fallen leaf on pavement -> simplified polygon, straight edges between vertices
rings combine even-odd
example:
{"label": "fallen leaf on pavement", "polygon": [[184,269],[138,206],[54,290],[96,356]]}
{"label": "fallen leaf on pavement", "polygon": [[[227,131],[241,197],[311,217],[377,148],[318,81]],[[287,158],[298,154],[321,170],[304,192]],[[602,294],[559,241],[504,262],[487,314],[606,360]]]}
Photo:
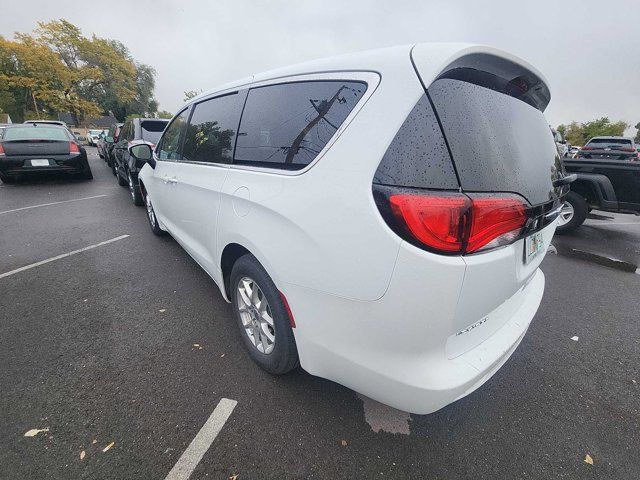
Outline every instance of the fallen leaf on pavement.
{"label": "fallen leaf on pavement", "polygon": [[159,312],[161,313],[163,313],[167,310],[165,309],[160,309]]}
{"label": "fallen leaf on pavement", "polygon": [[593,466],[594,462],[592,458],[589,454],[586,454],[585,459],[584,457],[584,462]]}
{"label": "fallen leaf on pavement", "polygon": [[239,476],[239,474],[235,474],[231,475],[228,479],[229,480],[237,480]]}
{"label": "fallen leaf on pavement", "polygon": [[341,445],[343,446],[347,446],[348,444],[346,440],[341,440]]}
{"label": "fallen leaf on pavement", "polygon": [[93,439],[92,444],[96,444],[97,443],[97,439]]}
{"label": "fallen leaf on pavement", "polygon": [[[222,358],[226,355],[224,353],[220,355],[220,358]],[[634,382],[635,384],[635,381]]]}
{"label": "fallen leaf on pavement", "polygon": [[112,442],[106,446],[102,451],[102,452],[106,452],[107,451],[113,447],[115,442]]}
{"label": "fallen leaf on pavement", "polygon": [[80,460],[82,460],[85,458],[85,454],[86,455],[84,450],[83,449],[80,453]]}
{"label": "fallen leaf on pavement", "polygon": [[571,341],[572,340],[577,342],[579,339],[579,337],[578,336],[575,336],[571,337]]}
{"label": "fallen leaf on pavement", "polygon": [[50,428],[46,427],[42,429],[32,429],[28,431],[23,435],[26,437],[33,437],[37,435],[42,432],[48,432]]}

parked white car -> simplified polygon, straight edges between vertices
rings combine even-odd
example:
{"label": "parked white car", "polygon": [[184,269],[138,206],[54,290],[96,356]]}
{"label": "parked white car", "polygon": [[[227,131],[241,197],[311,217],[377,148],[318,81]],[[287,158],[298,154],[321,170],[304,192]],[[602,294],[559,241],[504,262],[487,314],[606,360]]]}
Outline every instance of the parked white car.
{"label": "parked white car", "polygon": [[93,146],[97,146],[97,144],[102,134],[105,138],[108,132],[108,129],[89,129],[87,133],[87,141],[89,145]]}
{"label": "parked white car", "polygon": [[135,159],[148,162],[140,173],[140,185],[153,233],[169,232],[214,280],[233,309],[248,353],[265,370],[280,375],[300,365],[309,373],[328,378],[396,408],[419,414],[431,413],[479,388],[505,363],[521,341],[541,301],[545,280],[539,267],[553,235],[562,195],[563,171],[543,112],[551,98],[543,76],[523,60],[492,48],[463,44],[418,44],[342,56],[284,68],[237,81],[192,99],[173,119],[153,152],[147,144],[129,148]]}

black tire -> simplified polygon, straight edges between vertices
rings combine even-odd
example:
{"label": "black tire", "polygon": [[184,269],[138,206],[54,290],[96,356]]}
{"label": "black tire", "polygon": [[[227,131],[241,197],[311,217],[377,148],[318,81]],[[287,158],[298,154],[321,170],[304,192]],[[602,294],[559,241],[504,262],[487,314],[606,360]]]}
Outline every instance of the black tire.
{"label": "black tire", "polygon": [[570,191],[565,198],[565,202],[569,203],[573,208],[573,216],[565,225],[558,225],[555,233],[564,234],[572,231],[579,227],[585,221],[588,211],[588,205],[584,198],[578,194],[572,191]]}
{"label": "black tire", "polygon": [[16,178],[14,177],[4,175],[0,175],[0,179],[3,183],[8,184],[12,184],[16,183]]}
{"label": "black tire", "polygon": [[[118,167],[114,167],[116,174],[118,185],[123,187],[128,186],[128,181],[124,178],[122,176],[117,168]],[[114,164],[115,165],[116,165],[115,161]]]}
{"label": "black tire", "polygon": [[[274,283],[263,267],[253,255],[247,254],[238,259],[233,266],[230,278],[230,295],[235,316],[243,342],[251,358],[262,368],[271,374],[282,375],[296,368],[299,364],[297,349],[288,313],[278,290]],[[271,352],[266,354],[258,350],[249,337],[243,324],[238,302],[239,291],[238,286],[243,278],[248,278],[258,285],[263,295],[267,300],[273,321],[275,341]]]}
{"label": "black tire", "polygon": [[90,166],[87,159],[86,161],[85,159],[84,166],[82,173],[80,174],[80,178],[87,180],[92,180],[93,178],[92,172]]}
{"label": "black tire", "polygon": [[147,194],[144,198],[145,203],[145,207],[147,211],[147,218],[151,229],[154,234],[158,236],[162,236],[166,234],[166,232],[160,228],[151,200]]}
{"label": "black tire", "polygon": [[137,178],[134,178],[130,172],[131,171],[127,171],[127,182],[131,197],[134,205],[139,206],[144,206],[144,200],[138,183],[137,182]]}
{"label": "black tire", "polygon": [[117,177],[117,173],[114,160],[112,159],[111,158],[108,162],[108,164],[112,171],[112,174]]}

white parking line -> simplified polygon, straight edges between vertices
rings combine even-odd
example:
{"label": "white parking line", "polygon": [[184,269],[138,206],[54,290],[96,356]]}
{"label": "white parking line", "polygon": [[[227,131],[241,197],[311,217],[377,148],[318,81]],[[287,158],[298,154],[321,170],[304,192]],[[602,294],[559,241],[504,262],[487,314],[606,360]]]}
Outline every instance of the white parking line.
{"label": "white parking line", "polygon": [[63,254],[41,261],[7,272],[0,274],[0,279],[13,275],[32,268],[40,266],[45,264],[83,252],[92,249],[129,237],[129,235],[123,235],[118,237],[92,245],[70,252]]}
{"label": "white parking line", "polygon": [[217,436],[235,408],[237,401],[229,399],[222,398],[210,416],[169,473],[164,480],[187,480],[203,457]]}
{"label": "white parking line", "polygon": [[54,205],[67,203],[80,201],[85,200],[98,198],[108,196],[105,194],[99,195],[94,196],[75,199],[55,202],[24,207],[5,211],[0,212],[0,215],[21,211],[36,208]]}

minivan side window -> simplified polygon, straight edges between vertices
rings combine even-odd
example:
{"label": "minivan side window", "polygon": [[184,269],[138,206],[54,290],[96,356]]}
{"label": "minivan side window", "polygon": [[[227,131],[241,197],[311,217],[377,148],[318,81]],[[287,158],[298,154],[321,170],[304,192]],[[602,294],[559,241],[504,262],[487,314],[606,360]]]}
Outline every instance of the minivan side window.
{"label": "minivan side window", "polygon": [[175,117],[166,129],[160,141],[157,152],[157,155],[160,160],[177,160],[181,158],[180,144],[183,132],[186,125],[189,110],[186,109],[176,117]]}
{"label": "minivan side window", "polygon": [[364,94],[367,88],[365,82],[324,80],[287,83],[254,88],[249,91],[241,120],[233,163],[237,164],[289,170],[299,170],[312,162],[333,136]]}
{"label": "minivan side window", "polygon": [[206,100],[195,105],[186,131],[183,149],[182,160],[213,163],[231,163],[238,125],[240,117],[244,95],[234,93]]}

